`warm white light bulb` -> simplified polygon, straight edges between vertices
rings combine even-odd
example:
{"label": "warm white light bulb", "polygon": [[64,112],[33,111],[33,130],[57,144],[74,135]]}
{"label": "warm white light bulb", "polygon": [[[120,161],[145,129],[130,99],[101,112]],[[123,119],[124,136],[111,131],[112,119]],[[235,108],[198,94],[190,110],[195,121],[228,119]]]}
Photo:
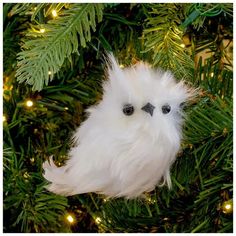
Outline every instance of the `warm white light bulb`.
{"label": "warm white light bulb", "polygon": [[40,33],[44,33],[45,31],[44,27],[43,29],[42,27],[40,30]]}
{"label": "warm white light bulb", "polygon": [[185,44],[182,43],[180,46],[183,48],[185,48]]}
{"label": "warm white light bulb", "polygon": [[53,17],[57,17],[58,15],[56,10],[52,10],[52,15]]}
{"label": "warm white light bulb", "polygon": [[66,218],[69,223],[73,223],[74,221],[74,217],[73,219],[72,215],[68,215]]}
{"label": "warm white light bulb", "polygon": [[50,71],[48,71],[48,75],[51,75],[53,73]]}
{"label": "warm white light bulb", "polygon": [[214,75],[213,71],[210,75],[212,78]]}
{"label": "warm white light bulb", "polygon": [[225,209],[229,210],[231,207],[230,203],[229,205],[228,203],[226,206],[225,204]]}
{"label": "warm white light bulb", "polygon": [[233,212],[233,201],[231,200],[227,200],[229,201],[224,202],[222,206],[222,209],[223,213],[228,214],[229,214]]}
{"label": "warm white light bulb", "polygon": [[97,224],[100,224],[102,220],[101,219],[100,217],[97,217],[95,220]]}
{"label": "warm white light bulb", "polygon": [[27,108],[28,107],[32,107],[33,106],[33,102],[31,100],[27,100],[26,103]]}

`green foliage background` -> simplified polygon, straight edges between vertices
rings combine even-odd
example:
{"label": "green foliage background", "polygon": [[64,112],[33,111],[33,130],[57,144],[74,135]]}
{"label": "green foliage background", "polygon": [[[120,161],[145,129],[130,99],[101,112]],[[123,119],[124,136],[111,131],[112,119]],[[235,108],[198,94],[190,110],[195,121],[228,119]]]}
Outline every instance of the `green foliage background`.
{"label": "green foliage background", "polygon": [[[232,58],[233,4],[168,3],[139,4],[135,3],[125,4],[114,3],[100,4],[44,3],[40,4],[32,3],[7,3],[3,5],[4,82],[3,107],[6,120],[3,124],[4,132],[3,174],[4,222],[4,232],[233,232],[232,213],[226,212],[223,207],[226,202],[232,204],[233,182],[232,178],[233,168],[233,123],[232,119],[233,101],[233,84]],[[198,98],[186,109],[187,119],[184,129],[184,139],[182,145],[182,150],[172,168],[171,176],[174,188],[170,191],[165,187],[159,188],[139,199],[132,200],[116,199],[108,199],[94,193],[79,195],[66,198],[47,192],[44,188],[45,182],[42,176],[42,164],[50,155],[54,155],[57,164],[62,165],[71,144],[70,135],[85,117],[84,110],[101,99],[101,83],[104,77],[104,65],[103,56],[106,51],[112,51],[124,66],[132,64],[139,60],[145,60],[155,67],[171,70],[178,79],[184,78],[195,86],[200,88]],[[76,220],[71,226],[65,218],[68,213],[73,214]],[[35,104],[29,108],[24,104],[29,98]],[[58,13],[58,17],[53,18],[51,13],[54,8]],[[209,55],[207,60],[201,57],[201,51]],[[46,29],[43,33],[39,29]]]}

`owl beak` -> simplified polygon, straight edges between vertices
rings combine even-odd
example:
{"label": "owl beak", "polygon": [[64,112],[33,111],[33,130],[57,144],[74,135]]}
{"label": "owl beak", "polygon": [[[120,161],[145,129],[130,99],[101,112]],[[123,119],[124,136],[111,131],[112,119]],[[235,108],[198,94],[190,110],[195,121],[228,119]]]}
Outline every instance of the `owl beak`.
{"label": "owl beak", "polygon": [[155,109],[155,105],[154,107],[151,103],[148,102],[146,105],[141,108],[143,110],[148,113],[152,116],[153,114],[153,110]]}

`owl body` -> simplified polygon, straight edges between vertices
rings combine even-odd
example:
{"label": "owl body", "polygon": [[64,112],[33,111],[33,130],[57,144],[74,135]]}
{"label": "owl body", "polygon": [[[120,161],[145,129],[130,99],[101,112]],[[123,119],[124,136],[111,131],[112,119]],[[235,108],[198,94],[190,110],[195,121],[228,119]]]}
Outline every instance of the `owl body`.
{"label": "owl body", "polygon": [[121,69],[114,57],[110,55],[107,71],[108,79],[104,82],[103,89],[104,90],[103,97],[100,103],[88,109],[88,117],[75,132],[74,137],[76,144],[69,152],[69,158],[65,165],[61,167],[56,167],[52,160],[44,163],[43,167],[45,172],[44,177],[52,183],[46,188],[51,191],[61,195],[72,195],[90,192],[95,192],[103,194],[109,197],[121,197],[132,198],[140,196],[143,192],[152,191],[163,179],[170,188],[171,183],[170,176],[170,168],[175,159],[180,147],[182,122],[182,113],[180,104],[187,101],[191,96],[191,90],[185,85],[183,81],[177,83],[171,73],[153,69],[148,65],[142,62],[132,67]]}

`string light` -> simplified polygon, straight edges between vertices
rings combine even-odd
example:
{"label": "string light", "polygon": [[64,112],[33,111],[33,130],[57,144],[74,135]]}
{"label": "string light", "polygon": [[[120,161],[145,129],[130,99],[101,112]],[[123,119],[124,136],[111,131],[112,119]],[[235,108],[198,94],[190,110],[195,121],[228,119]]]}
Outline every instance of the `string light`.
{"label": "string light", "polygon": [[30,176],[27,171],[23,174],[23,177],[26,179],[28,179]]}
{"label": "string light", "polygon": [[149,205],[150,204],[154,204],[156,201],[157,200],[150,198],[152,197],[147,197],[147,199],[146,199]]}
{"label": "string light", "polygon": [[51,75],[53,73],[50,71],[48,71],[48,75]]}
{"label": "string light", "polygon": [[7,76],[5,77],[4,78],[4,84],[6,82],[7,83],[8,82],[10,78]]}
{"label": "string light", "polygon": [[210,75],[212,78],[214,75],[213,71]]}
{"label": "string light", "polygon": [[45,33],[45,28],[41,28],[40,31],[40,33]]}
{"label": "string light", "polygon": [[57,12],[54,8],[54,10],[52,10],[52,15],[54,18],[58,16]]}
{"label": "string light", "polygon": [[222,209],[223,213],[228,214],[232,213],[233,211],[233,203],[232,198],[231,200],[225,201],[222,205]]}
{"label": "string light", "polygon": [[3,90],[6,91],[11,91],[13,89],[13,85],[11,84],[10,77],[6,76],[5,78],[4,76],[3,84],[4,82],[3,86]]}
{"label": "string light", "polygon": [[4,91],[11,91],[13,89],[13,85],[4,85],[3,88]]}
{"label": "string light", "polygon": [[26,104],[27,107],[32,107],[33,105],[33,101],[31,100],[27,100],[25,104]]}
{"label": "string light", "polygon": [[100,224],[102,220],[101,219],[100,217],[96,217],[95,222],[98,224]]}
{"label": "string light", "polygon": [[184,45],[183,43],[179,45],[183,48],[185,48],[185,44]]}
{"label": "string light", "polygon": [[66,219],[70,224],[73,224],[75,221],[75,219],[73,215],[71,214],[67,214]]}
{"label": "string light", "polygon": [[2,120],[3,118],[3,122],[5,122],[7,120],[5,115],[4,114]]}
{"label": "string light", "polygon": [[119,66],[121,69],[125,67],[123,66],[125,65],[121,64]]}
{"label": "string light", "polygon": [[147,203],[151,203],[151,197],[147,197],[147,199],[145,199],[149,202]]}
{"label": "string light", "polygon": [[57,162],[57,164],[59,167],[63,165],[62,164],[61,162]]}

